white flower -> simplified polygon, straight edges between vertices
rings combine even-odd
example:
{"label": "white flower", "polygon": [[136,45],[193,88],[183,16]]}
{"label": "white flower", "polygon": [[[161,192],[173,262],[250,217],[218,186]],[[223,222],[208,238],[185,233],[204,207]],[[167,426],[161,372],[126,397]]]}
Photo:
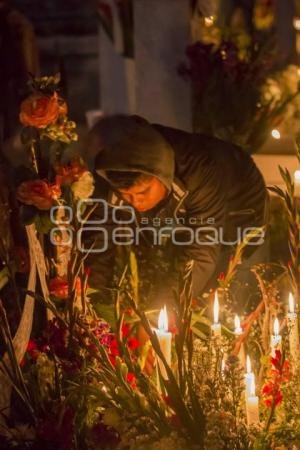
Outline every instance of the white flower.
{"label": "white flower", "polygon": [[88,198],[93,194],[94,190],[94,179],[91,173],[87,171],[82,174],[82,175],[79,179],[79,180],[75,182],[71,185],[71,189],[75,198],[80,199],[84,199]]}

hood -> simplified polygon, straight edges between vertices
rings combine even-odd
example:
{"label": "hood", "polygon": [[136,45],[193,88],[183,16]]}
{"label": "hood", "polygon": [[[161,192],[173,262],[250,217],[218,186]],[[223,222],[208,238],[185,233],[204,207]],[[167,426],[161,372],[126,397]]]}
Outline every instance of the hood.
{"label": "hood", "polygon": [[116,116],[103,119],[97,124],[97,131],[102,139],[102,148],[95,160],[95,169],[98,175],[106,179],[106,170],[121,171],[136,171],[155,176],[170,190],[174,179],[175,163],[173,149],[160,133],[155,130],[146,120],[137,116]]}

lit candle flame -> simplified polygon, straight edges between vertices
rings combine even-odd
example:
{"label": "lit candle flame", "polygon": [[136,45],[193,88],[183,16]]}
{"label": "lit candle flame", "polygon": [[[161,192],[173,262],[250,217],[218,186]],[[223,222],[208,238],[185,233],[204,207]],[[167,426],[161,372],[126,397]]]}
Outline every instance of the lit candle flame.
{"label": "lit candle flame", "polygon": [[295,307],[294,298],[292,293],[290,293],[289,296],[289,310],[290,314],[294,314],[295,312]]}
{"label": "lit candle flame", "polygon": [[295,17],[297,18],[294,18],[293,23],[294,29],[298,31],[300,30],[300,22],[299,18]]}
{"label": "lit candle flame", "polygon": [[208,16],[204,18],[204,22],[206,27],[209,27],[213,25],[215,17],[214,19],[214,16]]}
{"label": "lit candle flame", "polygon": [[279,322],[278,318],[275,318],[274,323],[274,336],[278,337],[279,335]]}
{"label": "lit candle flame", "polygon": [[214,319],[214,323],[217,324],[218,324],[219,320],[219,304],[217,290],[215,293],[213,309]]}
{"label": "lit candle flame", "polygon": [[249,392],[251,397],[254,397],[256,392],[255,393],[256,389],[255,384],[255,380],[254,375],[252,379],[251,378],[250,387],[250,392]]}
{"label": "lit candle flame", "polygon": [[275,139],[279,140],[281,138],[281,134],[279,130],[277,129],[273,129],[271,132],[272,137]]}
{"label": "lit candle flame", "polygon": [[168,317],[167,315],[166,304],[163,309],[160,310],[160,312],[158,320],[158,329],[161,331],[168,331]]}
{"label": "lit candle flame", "polygon": [[[296,170],[294,173],[294,180],[297,184],[298,183],[300,182],[300,170]],[[300,77],[300,74],[299,75]]]}
{"label": "lit candle flame", "polygon": [[251,361],[249,355],[247,355],[246,362],[246,366],[247,374],[250,374],[251,372]]}
{"label": "lit candle flame", "polygon": [[239,330],[241,328],[240,325],[240,319],[238,315],[235,315],[234,324],[235,322],[235,330]]}

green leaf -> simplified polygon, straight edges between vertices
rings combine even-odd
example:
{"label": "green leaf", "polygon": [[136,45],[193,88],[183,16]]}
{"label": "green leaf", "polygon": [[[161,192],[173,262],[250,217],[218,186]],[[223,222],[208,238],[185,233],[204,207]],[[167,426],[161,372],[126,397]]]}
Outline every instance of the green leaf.
{"label": "green leaf", "polygon": [[98,316],[105,320],[108,324],[109,323],[112,328],[115,329],[116,325],[114,310],[114,305],[112,304],[109,305],[101,303],[101,301],[97,302],[93,301],[93,306]]}
{"label": "green leaf", "polygon": [[38,214],[38,210],[34,206],[28,205],[24,205],[23,203],[20,208],[20,219],[22,224],[24,225],[28,225],[34,223]]}
{"label": "green leaf", "polygon": [[142,350],[138,358],[137,362],[141,369],[142,370],[144,369],[146,362],[148,354],[149,351],[151,347],[151,343],[150,340],[143,345]]}
{"label": "green leaf", "polygon": [[9,272],[7,267],[4,267],[0,272],[0,290],[8,283],[9,279]]}
{"label": "green leaf", "polygon": [[193,326],[191,328],[193,333],[198,337],[203,340],[207,340],[208,336],[203,332],[198,329],[197,327]]}
{"label": "green leaf", "polygon": [[40,213],[36,215],[35,220],[37,231],[43,234],[47,234],[54,226],[50,219],[50,214],[48,211],[45,213]]}
{"label": "green leaf", "polygon": [[134,252],[131,251],[130,254],[130,265],[131,277],[131,281],[133,292],[134,297],[136,305],[138,305],[139,301],[138,300],[138,287],[139,283],[138,274],[138,269],[136,257],[134,253]]}

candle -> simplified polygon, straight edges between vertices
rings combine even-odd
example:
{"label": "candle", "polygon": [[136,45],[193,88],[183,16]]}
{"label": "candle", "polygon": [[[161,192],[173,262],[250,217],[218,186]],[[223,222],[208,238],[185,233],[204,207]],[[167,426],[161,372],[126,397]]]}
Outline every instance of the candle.
{"label": "candle", "polygon": [[219,322],[219,304],[217,290],[215,293],[213,310],[214,322],[211,327],[213,337],[217,337],[221,336],[221,325]]}
{"label": "candle", "polygon": [[282,336],[279,333],[279,323],[278,318],[275,318],[274,323],[274,333],[271,337],[271,354],[274,358],[275,354],[275,350],[279,350],[281,351],[282,340]]}
{"label": "candle", "polygon": [[[168,331],[168,319],[166,307],[165,305],[164,307],[160,312],[158,320],[158,329],[155,331],[157,335],[161,350],[165,358],[168,365],[171,365],[171,351],[172,333]],[[164,365],[160,358],[158,358],[158,364],[163,378],[166,379],[168,378],[166,370]]]}
{"label": "candle", "polygon": [[[237,337],[241,335],[242,335],[243,331],[240,325],[240,319],[238,315],[235,315],[234,324],[235,322],[235,328],[234,333]],[[239,352],[238,357],[240,361],[240,365],[241,364],[243,368],[245,364],[245,352],[243,343],[241,343]]]}
{"label": "candle", "polygon": [[300,348],[299,337],[298,318],[297,314],[295,311],[295,304],[293,295],[290,292],[289,297],[289,311],[288,316],[289,342],[291,358],[293,361],[294,365],[298,364],[298,360],[300,356]]}
{"label": "candle", "polygon": [[235,322],[235,330],[234,332],[236,336],[242,335],[243,331],[240,325],[240,319],[238,315],[235,315],[234,324]]}
{"label": "candle", "polygon": [[249,355],[247,355],[246,361],[246,365],[245,384],[245,391],[246,399],[248,398],[251,392],[251,387],[253,382],[254,376],[254,374],[251,369],[251,361]]}
{"label": "candle", "polygon": [[246,397],[246,408],[247,422],[248,426],[250,426],[259,423],[259,405],[258,396],[255,395],[255,378],[253,377],[250,388],[250,392],[248,397]]}

